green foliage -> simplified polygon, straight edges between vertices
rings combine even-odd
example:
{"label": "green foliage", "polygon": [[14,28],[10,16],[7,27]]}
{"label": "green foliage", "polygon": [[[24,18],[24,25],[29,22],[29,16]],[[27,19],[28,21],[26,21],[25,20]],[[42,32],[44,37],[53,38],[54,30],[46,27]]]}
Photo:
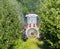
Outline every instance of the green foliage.
{"label": "green foliage", "polygon": [[41,40],[40,42],[36,39],[29,39],[25,42],[24,42],[19,39],[20,40],[16,40],[19,41],[15,43],[17,44],[12,48],[15,49],[40,49],[38,46],[39,43],[42,47],[43,43]]}
{"label": "green foliage", "polygon": [[[51,49],[60,49],[60,0],[43,0],[45,1],[41,2],[40,8],[40,12],[39,16],[40,14],[40,18],[42,21],[41,22],[40,29],[44,34],[46,41],[50,44],[48,45],[50,48]],[[48,41],[49,41],[50,42],[48,42]]]}
{"label": "green foliage", "polygon": [[29,13],[38,13],[39,6],[40,2],[40,0],[22,0],[24,1],[20,0],[16,0],[22,4],[22,11],[24,15],[25,13],[25,15]]}
{"label": "green foliage", "polygon": [[60,0],[0,0],[0,49],[39,49],[39,46],[41,49],[41,40],[40,42],[36,40],[32,39],[29,39],[25,42],[23,42],[21,38],[21,33],[20,35],[22,28],[23,24],[24,26],[24,21],[23,20],[25,19],[23,19],[26,14],[31,13],[38,13],[39,15],[40,20],[41,18],[40,26],[40,30],[44,35],[44,40],[45,38],[44,43],[42,46],[42,49],[60,49]]}
{"label": "green foliage", "polygon": [[21,26],[20,20],[21,18],[20,13],[21,13],[19,4],[18,3],[16,0],[0,0],[0,49],[9,49],[10,48],[11,49],[11,45],[12,47],[16,39],[18,39],[20,36],[20,29],[21,31],[20,27],[21,28],[20,24]]}

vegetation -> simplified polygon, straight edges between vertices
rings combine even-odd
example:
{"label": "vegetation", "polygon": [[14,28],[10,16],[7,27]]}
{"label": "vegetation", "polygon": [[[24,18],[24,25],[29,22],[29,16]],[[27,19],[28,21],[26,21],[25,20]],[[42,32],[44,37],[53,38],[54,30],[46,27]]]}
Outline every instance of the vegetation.
{"label": "vegetation", "polygon": [[[39,41],[36,39],[29,39],[25,42],[23,42],[19,39],[17,43],[16,41],[16,45],[12,48],[15,49],[41,49],[38,47],[39,43],[42,47],[43,44],[43,41]],[[38,45],[37,46],[37,44],[38,44]]]}
{"label": "vegetation", "polygon": [[[0,0],[0,49],[41,49],[39,48],[44,49],[60,49],[60,0]],[[28,39],[25,43],[21,38],[21,33],[23,29],[22,30],[24,23],[24,16],[29,13],[34,13],[38,14],[40,21],[39,25],[40,23],[40,30],[43,34],[44,36],[44,40],[43,41],[39,41],[36,39],[37,40],[33,39]]]}
{"label": "vegetation", "polygon": [[21,26],[20,18],[17,17],[21,17],[19,13],[21,12],[20,9],[20,7],[17,1],[15,0],[0,0],[0,49],[7,49],[11,48],[11,45],[12,47],[16,39],[17,40],[19,37],[20,39],[20,29],[21,31],[20,27],[21,28],[20,24]]}
{"label": "vegetation", "polygon": [[51,49],[60,49],[60,0],[47,0],[49,1],[45,0],[44,0],[42,4],[39,6],[41,6],[40,9],[40,14],[39,14],[42,21],[41,20],[41,24],[40,27],[41,25],[40,30],[44,33],[45,39],[47,41],[44,41],[48,43],[48,47]]}

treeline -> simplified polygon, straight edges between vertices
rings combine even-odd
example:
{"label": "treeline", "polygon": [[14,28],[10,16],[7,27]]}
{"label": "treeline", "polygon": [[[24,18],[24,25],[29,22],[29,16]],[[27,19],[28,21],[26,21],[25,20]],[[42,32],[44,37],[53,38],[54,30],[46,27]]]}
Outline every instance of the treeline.
{"label": "treeline", "polygon": [[0,0],[0,49],[12,49],[12,48],[14,45],[16,41],[16,40],[21,39],[21,33],[22,27],[24,23],[24,17],[25,15],[30,13],[34,13],[38,14],[39,20],[40,18],[40,24],[39,22],[40,26],[40,31],[43,33],[44,37],[45,48],[43,49],[60,49],[60,0]]}

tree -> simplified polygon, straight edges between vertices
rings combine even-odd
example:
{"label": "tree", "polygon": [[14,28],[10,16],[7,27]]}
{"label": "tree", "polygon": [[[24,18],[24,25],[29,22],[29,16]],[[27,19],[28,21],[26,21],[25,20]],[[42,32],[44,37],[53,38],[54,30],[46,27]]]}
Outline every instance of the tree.
{"label": "tree", "polygon": [[20,0],[16,0],[22,4],[22,11],[24,15],[25,15],[29,13],[38,13],[39,5],[40,4],[40,0],[22,0],[24,1]]}
{"label": "tree", "polygon": [[22,25],[21,20],[22,15],[21,17],[21,11],[20,6],[16,0],[0,0],[0,49],[10,49],[8,48],[12,49],[11,48],[13,45],[16,39],[18,39],[20,36],[21,26],[19,25]]}
{"label": "tree", "polygon": [[[40,29],[44,33],[45,39],[47,42],[48,43],[47,45],[50,49],[60,49],[60,45],[59,45],[60,44],[60,0],[44,0],[43,2],[41,2],[41,4],[40,4],[40,12],[39,15],[40,15],[40,18],[42,21],[41,21]],[[50,44],[48,45],[48,44]]]}

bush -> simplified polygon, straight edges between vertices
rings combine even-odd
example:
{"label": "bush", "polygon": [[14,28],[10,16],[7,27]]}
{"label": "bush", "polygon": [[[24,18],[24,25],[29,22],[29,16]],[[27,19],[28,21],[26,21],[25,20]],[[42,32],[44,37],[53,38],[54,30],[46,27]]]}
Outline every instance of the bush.
{"label": "bush", "polygon": [[41,45],[42,47],[43,43],[41,40],[40,42],[36,39],[28,39],[27,41],[23,42],[23,41],[19,39],[19,41],[18,39],[15,46],[13,46],[13,49],[41,49],[37,46],[40,45]]}
{"label": "bush", "polygon": [[[60,0],[45,0],[41,3],[40,7],[41,5],[40,10],[40,15],[39,13],[40,17],[40,18],[42,21],[41,20],[40,30],[44,33],[45,39],[47,42],[48,43],[50,44],[47,46],[51,48],[49,49],[60,49],[59,45],[60,47]],[[46,45],[47,45],[47,44],[46,43]]]}
{"label": "bush", "polygon": [[21,11],[20,10],[20,6],[19,6],[17,1],[15,0],[0,0],[0,49],[11,49],[11,45],[12,47],[16,39],[18,39],[20,37],[20,33],[21,27],[20,25],[22,25],[20,21],[21,17],[20,15]]}

